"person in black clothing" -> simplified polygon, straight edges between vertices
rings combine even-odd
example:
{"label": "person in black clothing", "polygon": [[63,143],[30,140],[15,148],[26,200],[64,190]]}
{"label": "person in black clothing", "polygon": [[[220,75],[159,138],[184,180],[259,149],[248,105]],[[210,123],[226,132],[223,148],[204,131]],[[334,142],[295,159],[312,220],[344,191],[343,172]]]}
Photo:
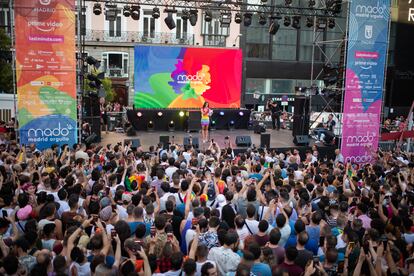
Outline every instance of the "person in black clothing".
{"label": "person in black clothing", "polygon": [[270,111],[271,109],[272,117],[272,125],[273,129],[274,129],[280,130],[280,120],[281,110],[279,105],[276,101],[270,100],[269,99],[267,103],[267,107]]}

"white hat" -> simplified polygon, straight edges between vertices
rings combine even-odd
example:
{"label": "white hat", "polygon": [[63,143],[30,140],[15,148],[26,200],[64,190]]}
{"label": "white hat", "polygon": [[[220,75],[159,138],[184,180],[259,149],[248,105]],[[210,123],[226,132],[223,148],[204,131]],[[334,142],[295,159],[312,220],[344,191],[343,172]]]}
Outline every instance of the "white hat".
{"label": "white hat", "polygon": [[216,198],[218,203],[218,206],[221,207],[225,206],[226,204],[226,200],[224,195],[223,194],[219,194]]}

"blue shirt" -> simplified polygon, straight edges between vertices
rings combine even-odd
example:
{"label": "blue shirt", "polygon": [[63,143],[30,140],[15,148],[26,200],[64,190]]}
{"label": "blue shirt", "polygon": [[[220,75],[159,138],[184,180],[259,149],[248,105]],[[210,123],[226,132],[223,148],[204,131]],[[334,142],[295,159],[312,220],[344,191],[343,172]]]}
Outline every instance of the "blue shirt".
{"label": "blue shirt", "polygon": [[128,222],[129,228],[130,226],[131,236],[135,236],[135,232],[138,226],[138,225],[143,224],[145,224],[146,230],[145,237],[149,235],[150,233],[150,231],[151,225],[147,223],[141,222]]}
{"label": "blue shirt", "polygon": [[269,265],[262,263],[254,263],[254,264],[251,269],[251,273],[252,273],[258,276],[271,276],[272,274],[271,270],[269,266]]}
{"label": "blue shirt", "polygon": [[305,246],[306,249],[312,252],[313,252],[314,255],[317,255],[318,250],[319,246],[320,232],[320,227],[318,226],[306,226],[306,232],[308,233],[309,239]]}

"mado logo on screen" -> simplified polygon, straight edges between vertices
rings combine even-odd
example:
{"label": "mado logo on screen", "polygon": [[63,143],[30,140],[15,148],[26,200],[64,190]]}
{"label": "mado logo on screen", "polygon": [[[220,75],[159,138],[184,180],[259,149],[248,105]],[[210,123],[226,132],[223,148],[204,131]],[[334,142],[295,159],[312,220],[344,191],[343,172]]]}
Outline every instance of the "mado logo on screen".
{"label": "mado logo on screen", "polygon": [[72,144],[76,142],[76,125],[75,121],[65,116],[61,115],[51,115],[43,117],[31,121],[22,128],[21,132],[21,136],[22,143],[28,144],[32,143],[41,144],[44,148],[53,144]]}
{"label": "mado logo on screen", "polygon": [[202,83],[206,76],[205,73],[201,72],[197,72],[197,73],[192,75],[190,74],[181,74],[177,75],[177,83],[185,84],[191,81],[191,82],[196,83]]}
{"label": "mado logo on screen", "polygon": [[355,15],[358,17],[365,17],[370,18],[377,19],[385,17],[388,13],[388,9],[386,5],[385,4],[381,5],[380,4],[378,1],[376,5],[362,5],[360,4],[355,7]]}

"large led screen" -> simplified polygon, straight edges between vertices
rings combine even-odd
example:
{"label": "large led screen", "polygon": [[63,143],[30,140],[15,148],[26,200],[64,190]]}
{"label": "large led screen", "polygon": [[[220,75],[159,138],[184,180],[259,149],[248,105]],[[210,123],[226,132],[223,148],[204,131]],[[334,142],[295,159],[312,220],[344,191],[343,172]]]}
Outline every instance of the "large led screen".
{"label": "large led screen", "polygon": [[242,53],[240,49],[198,48],[163,46],[144,46],[140,45],[135,47],[134,72],[134,108],[199,108],[207,101],[212,108],[239,108],[241,95]]}

